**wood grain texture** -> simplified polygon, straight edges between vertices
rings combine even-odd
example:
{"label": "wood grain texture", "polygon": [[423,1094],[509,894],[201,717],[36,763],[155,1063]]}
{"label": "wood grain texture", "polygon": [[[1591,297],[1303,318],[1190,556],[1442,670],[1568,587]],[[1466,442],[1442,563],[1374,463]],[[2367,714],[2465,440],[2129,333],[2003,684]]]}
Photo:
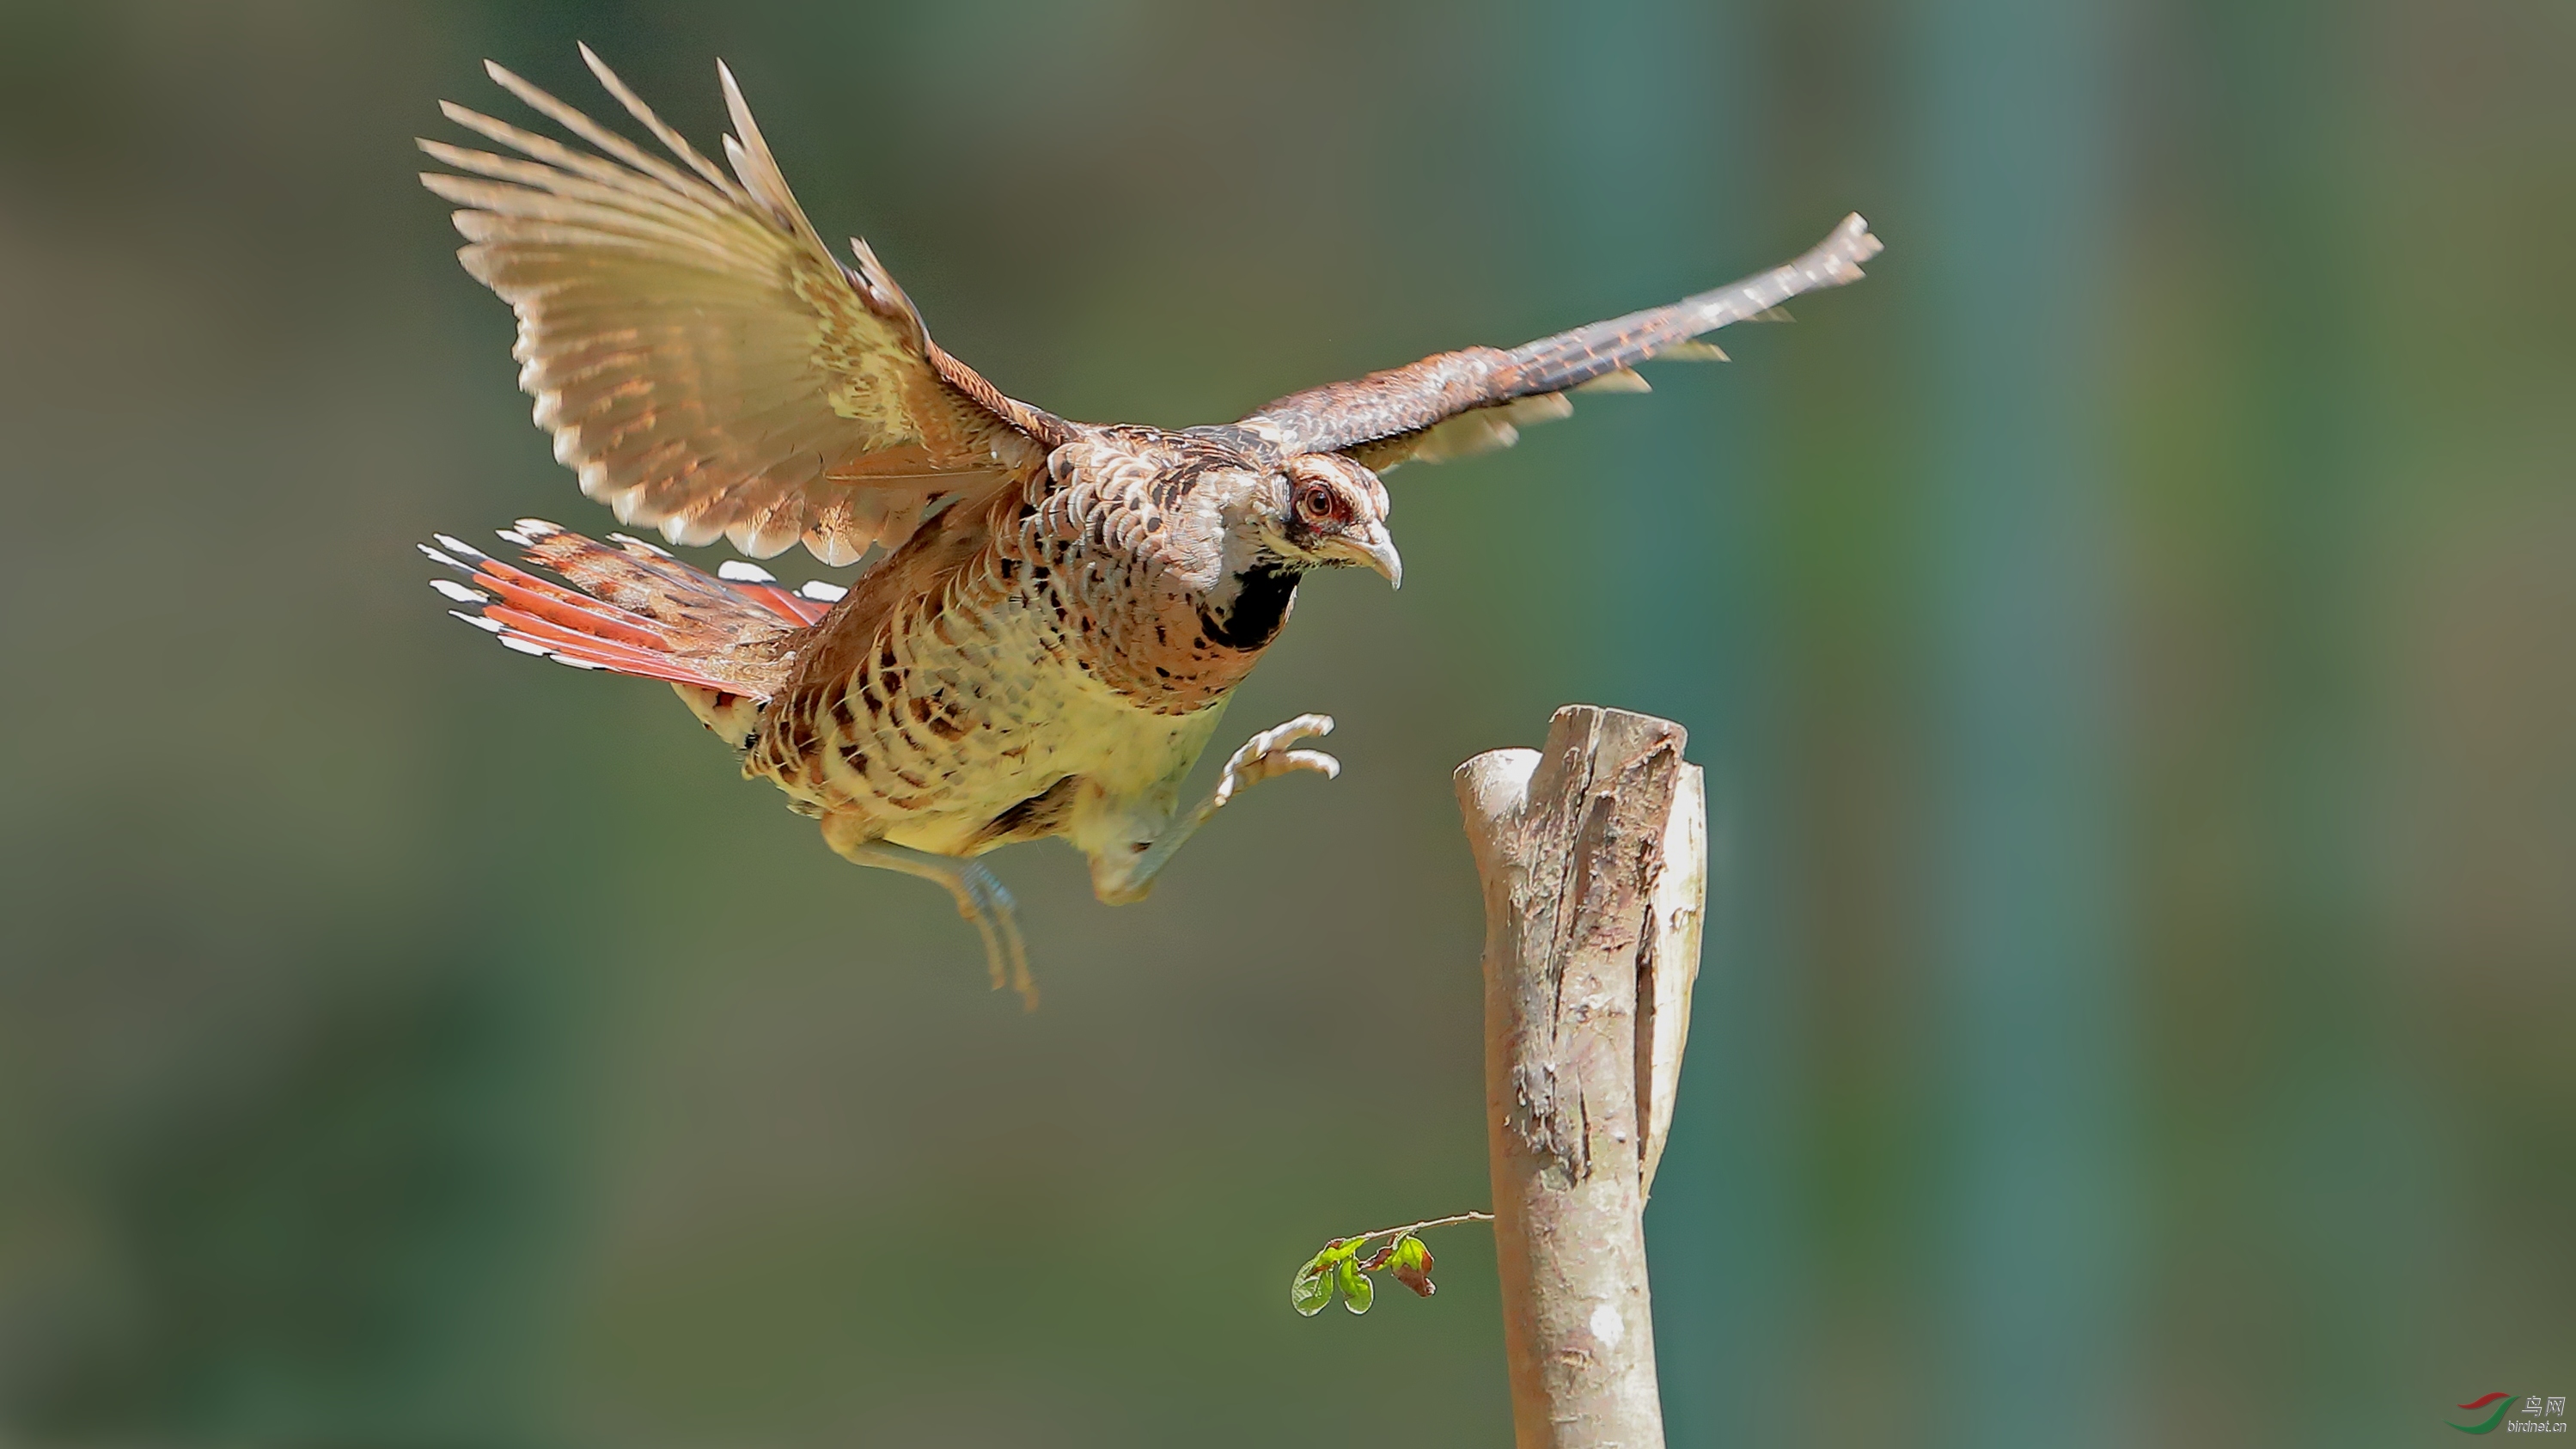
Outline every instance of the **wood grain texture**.
{"label": "wood grain texture", "polygon": [[1455,777],[1484,892],[1487,1126],[1517,1440],[1522,1449],[1658,1449],[1663,1443],[1642,1220],[1647,1178],[1669,1115],[1696,955],[1705,834],[1698,772],[1681,761],[1686,732],[1673,722],[1588,705],[1558,710],[1542,750],[1498,750],[1475,757]]}

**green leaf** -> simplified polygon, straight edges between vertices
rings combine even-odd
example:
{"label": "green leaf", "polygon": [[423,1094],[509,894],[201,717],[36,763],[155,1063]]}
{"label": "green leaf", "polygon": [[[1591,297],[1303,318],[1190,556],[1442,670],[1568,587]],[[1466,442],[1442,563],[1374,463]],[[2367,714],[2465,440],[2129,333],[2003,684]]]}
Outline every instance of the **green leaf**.
{"label": "green leaf", "polygon": [[1330,1304],[1335,1289],[1329,1248],[1311,1259],[1299,1271],[1292,1281],[1291,1298],[1292,1307],[1301,1315],[1311,1317]]}
{"label": "green leaf", "polygon": [[1361,1272],[1353,1258],[1345,1256],[1338,1266],[1338,1279],[1347,1310],[1356,1315],[1367,1313],[1373,1299],[1373,1282],[1366,1274]]}
{"label": "green leaf", "polygon": [[1432,1296],[1436,1289],[1430,1277],[1434,1259],[1426,1246],[1417,1238],[1408,1235],[1398,1240],[1389,1253],[1388,1268],[1399,1282],[1422,1297]]}

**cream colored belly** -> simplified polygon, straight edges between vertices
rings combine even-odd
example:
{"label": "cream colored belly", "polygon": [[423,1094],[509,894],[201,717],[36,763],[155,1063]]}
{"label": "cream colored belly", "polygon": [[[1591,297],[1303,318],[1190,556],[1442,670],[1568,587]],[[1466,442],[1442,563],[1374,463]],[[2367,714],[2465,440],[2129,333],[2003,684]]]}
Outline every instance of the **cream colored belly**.
{"label": "cream colored belly", "polygon": [[[1206,747],[1223,713],[1223,701],[1183,715],[1145,710],[1079,666],[1081,644],[1056,633],[1052,616],[1036,617],[1007,598],[995,601],[976,628],[952,617],[944,630],[899,623],[894,632],[895,670],[873,669],[853,686],[886,702],[882,711],[853,706],[850,731],[826,719],[821,805],[866,813],[888,842],[941,854],[968,854],[1000,843],[982,838],[995,818],[1072,776],[1084,781],[1059,831],[1087,853],[1154,838],[1174,811],[1179,784]],[[896,675],[896,689],[885,688],[886,673]]]}
{"label": "cream colored belly", "polygon": [[883,833],[890,842],[942,854],[966,853],[991,820],[1072,776],[1086,782],[1063,833],[1087,853],[1130,838],[1149,842],[1175,810],[1178,786],[1205,748],[1223,713],[1222,703],[1182,717],[1149,713],[1088,678],[1077,677],[1072,688],[1032,696],[1014,719],[961,739],[961,757],[981,757],[962,771],[938,808],[910,815]]}

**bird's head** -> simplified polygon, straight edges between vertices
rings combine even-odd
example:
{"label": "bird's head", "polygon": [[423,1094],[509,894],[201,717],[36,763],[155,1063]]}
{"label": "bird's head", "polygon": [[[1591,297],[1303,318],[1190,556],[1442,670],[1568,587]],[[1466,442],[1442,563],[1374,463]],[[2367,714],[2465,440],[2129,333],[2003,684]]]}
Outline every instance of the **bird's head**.
{"label": "bird's head", "polygon": [[1386,522],[1390,504],[1388,493],[1373,471],[1335,452],[1292,456],[1279,468],[1279,487],[1257,521],[1262,549],[1291,569],[1356,565],[1371,568],[1400,588],[1403,567]]}

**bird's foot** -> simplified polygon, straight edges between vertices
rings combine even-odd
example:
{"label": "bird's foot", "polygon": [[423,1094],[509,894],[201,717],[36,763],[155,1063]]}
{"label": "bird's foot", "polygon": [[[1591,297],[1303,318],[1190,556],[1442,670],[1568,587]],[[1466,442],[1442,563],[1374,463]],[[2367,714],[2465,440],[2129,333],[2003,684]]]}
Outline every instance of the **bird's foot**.
{"label": "bird's foot", "polygon": [[1019,994],[1026,1009],[1035,1010],[1038,995],[1029,964],[1025,942],[1017,924],[1014,898],[990,871],[979,864],[967,863],[960,867],[949,884],[961,917],[976,926],[986,947],[993,990],[1000,990],[1007,984]]}
{"label": "bird's foot", "polygon": [[1091,864],[1095,896],[1106,904],[1121,904],[1141,900],[1178,848],[1239,791],[1261,781],[1294,771],[1306,771],[1335,779],[1340,765],[1330,753],[1294,747],[1298,742],[1331,733],[1335,723],[1329,715],[1306,714],[1254,735],[1227,759],[1214,790],[1194,808],[1170,820],[1158,835],[1122,850],[1094,854]]}
{"label": "bird's foot", "polygon": [[1209,803],[1210,810],[1224,805],[1242,788],[1296,770],[1312,771],[1330,779],[1338,777],[1339,761],[1331,754],[1317,750],[1292,748],[1298,741],[1330,735],[1336,724],[1329,715],[1309,713],[1253,735],[1227,760]]}
{"label": "bird's foot", "polygon": [[961,917],[976,926],[985,947],[994,990],[1008,985],[1018,992],[1026,1009],[1035,1010],[1038,1000],[1024,939],[1017,923],[1014,899],[989,870],[978,864],[845,833],[841,816],[826,819],[823,835],[835,851],[854,863],[887,869],[934,882],[950,893]]}

